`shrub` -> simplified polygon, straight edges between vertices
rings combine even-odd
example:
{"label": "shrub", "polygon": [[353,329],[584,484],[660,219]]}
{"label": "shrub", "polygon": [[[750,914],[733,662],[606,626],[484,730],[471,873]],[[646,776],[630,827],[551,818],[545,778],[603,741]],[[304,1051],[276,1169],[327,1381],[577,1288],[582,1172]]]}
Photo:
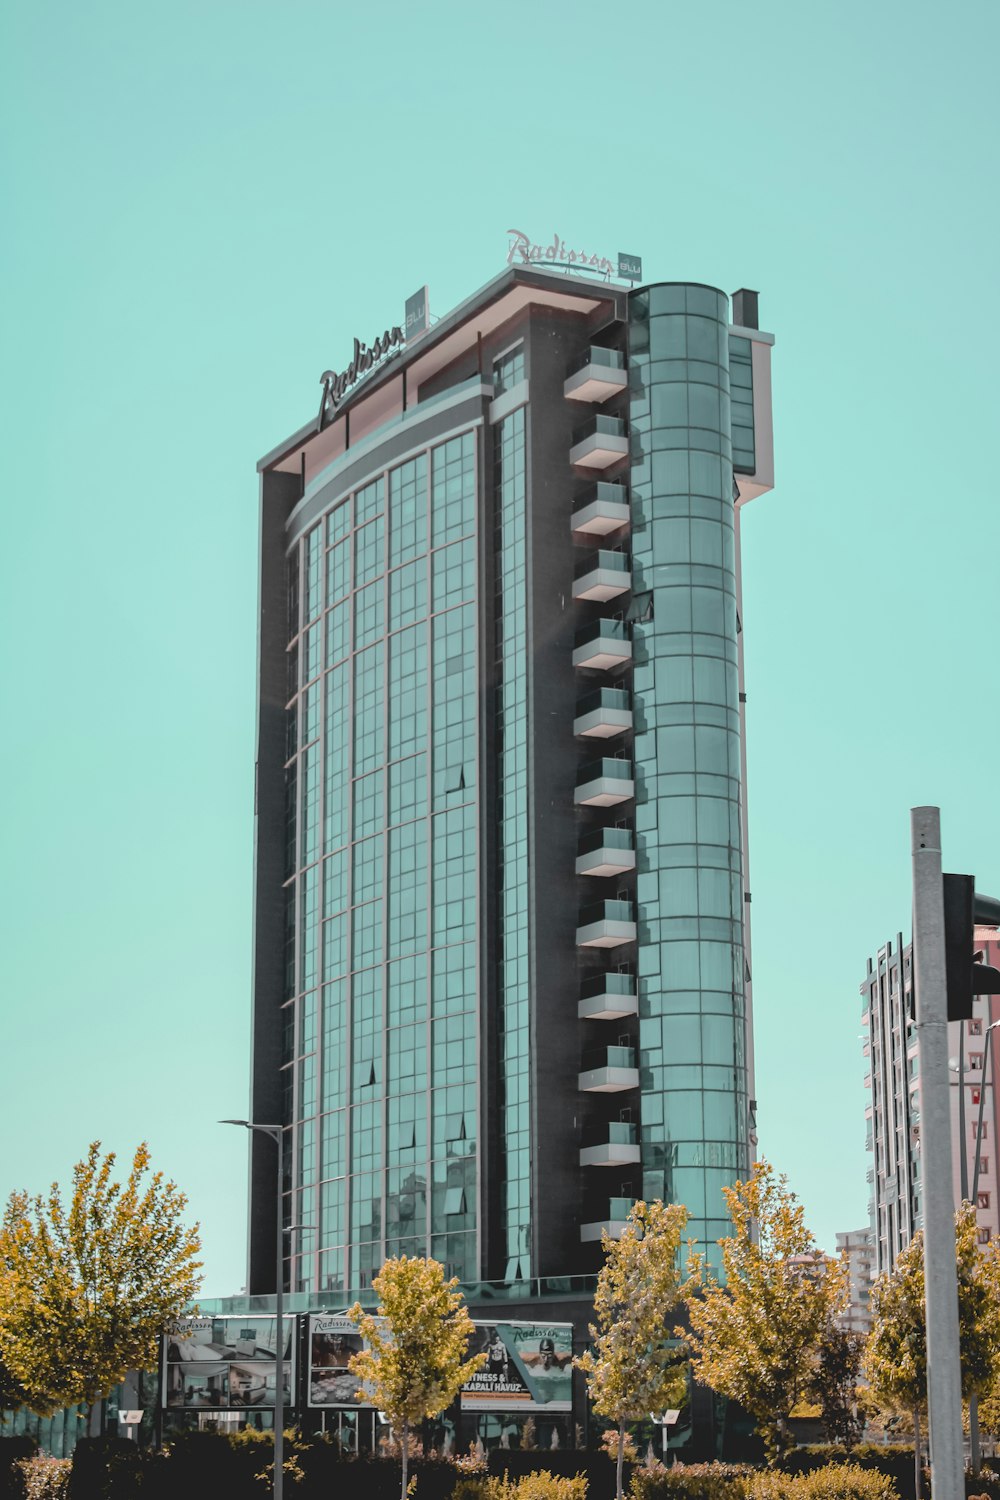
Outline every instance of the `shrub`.
{"label": "shrub", "polygon": [[639,1468],[633,1473],[630,1492],[633,1500],[744,1500],[746,1477],[754,1472],[749,1466],[716,1462],[685,1464],[679,1462],[668,1468],[661,1466]]}
{"label": "shrub", "polygon": [[831,1464],[799,1475],[791,1475],[775,1470],[759,1473],[747,1481],[745,1492],[747,1500],[898,1500],[898,1493],[889,1476],[856,1464]]}
{"label": "shrub", "polygon": [[68,1500],[131,1500],[139,1487],[142,1456],[136,1444],[116,1435],[109,1434],[105,1436],[79,1439],[73,1453],[67,1493]]}
{"label": "shrub", "polygon": [[574,1477],[554,1475],[548,1470],[538,1470],[522,1475],[518,1480],[511,1480],[506,1472],[503,1476],[491,1476],[484,1480],[485,1500],[586,1500],[587,1490],[587,1478],[578,1472]]}
{"label": "shrub", "polygon": [[67,1500],[73,1460],[36,1456],[30,1458],[16,1460],[15,1465],[22,1478],[24,1500]]}

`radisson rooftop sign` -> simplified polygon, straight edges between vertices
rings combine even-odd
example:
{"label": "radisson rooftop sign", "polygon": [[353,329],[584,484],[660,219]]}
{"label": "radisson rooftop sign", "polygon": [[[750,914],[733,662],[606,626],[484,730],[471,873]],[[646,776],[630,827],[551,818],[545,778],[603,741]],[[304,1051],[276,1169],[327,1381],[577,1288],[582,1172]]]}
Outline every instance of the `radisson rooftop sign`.
{"label": "radisson rooftop sign", "polygon": [[619,280],[637,281],[642,279],[642,258],[619,252],[616,265],[609,259],[572,246],[555,233],[551,242],[544,245],[532,242],[524,232],[516,229],[507,229],[510,240],[506,264],[550,264],[565,269],[577,268],[609,278],[615,274]]}

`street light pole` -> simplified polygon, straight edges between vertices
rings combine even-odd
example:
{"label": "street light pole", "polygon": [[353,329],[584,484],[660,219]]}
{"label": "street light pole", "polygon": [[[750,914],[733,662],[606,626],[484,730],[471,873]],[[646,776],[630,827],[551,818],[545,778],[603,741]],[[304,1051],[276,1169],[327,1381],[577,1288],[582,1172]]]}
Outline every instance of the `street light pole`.
{"label": "street light pole", "polygon": [[921,1090],[922,1189],[924,1220],[928,1389],[933,1494],[936,1500],[963,1500],[965,1491],[963,1451],[956,1253],[952,1175],[945,934],[939,808],[921,807],[910,810],[913,883],[913,936]]}
{"label": "street light pole", "polygon": [[275,1350],[276,1366],[274,1424],[273,1500],[283,1500],[283,1425],[284,1421],[283,1382],[284,1373],[283,1300],[284,1227],[283,1222],[283,1131],[280,1125],[258,1124],[244,1120],[225,1120],[220,1123],[240,1126],[267,1135],[275,1141],[277,1149],[276,1232],[276,1259]]}

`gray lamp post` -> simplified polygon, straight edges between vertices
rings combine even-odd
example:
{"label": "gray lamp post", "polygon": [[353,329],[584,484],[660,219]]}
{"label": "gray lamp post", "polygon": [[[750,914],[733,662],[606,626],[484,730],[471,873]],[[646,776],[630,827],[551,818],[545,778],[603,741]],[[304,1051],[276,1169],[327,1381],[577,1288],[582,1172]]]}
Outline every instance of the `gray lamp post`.
{"label": "gray lamp post", "polygon": [[274,1500],[283,1500],[283,1429],[284,1415],[283,1392],[284,1361],[283,1314],[283,1265],[284,1261],[283,1226],[283,1133],[281,1125],[259,1124],[243,1120],[224,1120],[219,1123],[234,1125],[265,1134],[275,1141],[277,1147],[276,1292],[275,1322],[276,1368],[275,1391],[273,1489]]}

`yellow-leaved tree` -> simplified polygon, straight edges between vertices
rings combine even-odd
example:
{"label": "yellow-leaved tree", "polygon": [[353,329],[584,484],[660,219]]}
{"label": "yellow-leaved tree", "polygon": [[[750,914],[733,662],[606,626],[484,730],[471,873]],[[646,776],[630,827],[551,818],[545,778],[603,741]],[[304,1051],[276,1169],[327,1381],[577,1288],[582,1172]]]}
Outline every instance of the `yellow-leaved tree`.
{"label": "yellow-leaved tree", "polygon": [[468,1356],[469,1343],[474,1330],[455,1276],[446,1281],[443,1267],[435,1259],[403,1256],[387,1260],[372,1285],[378,1297],[377,1314],[371,1316],[356,1303],[348,1312],[369,1347],[351,1357],[349,1370],[369,1387],[370,1398],[387,1416],[402,1445],[402,1500],[406,1500],[409,1439],[411,1429],[425,1419],[438,1415],[452,1402],[462,1386],[486,1362],[486,1353]]}
{"label": "yellow-leaved tree", "polygon": [[[893,1270],[878,1277],[871,1291],[872,1328],[865,1348],[864,1367],[871,1390],[880,1405],[912,1416],[915,1436],[915,1458],[918,1495],[920,1467],[920,1417],[927,1404],[927,1361],[923,1232],[918,1232],[909,1246],[898,1255]],[[967,1201],[957,1211],[955,1221],[962,1398],[987,1396],[1000,1378],[1000,1256],[994,1242],[982,1252],[977,1242],[976,1212]]]}
{"label": "yellow-leaved tree", "polygon": [[656,1201],[634,1203],[621,1236],[616,1240],[602,1232],[605,1262],[598,1276],[594,1305],[596,1324],[589,1327],[594,1346],[574,1362],[585,1373],[595,1412],[614,1421],[618,1429],[616,1488],[618,1500],[623,1495],[623,1465],[627,1424],[641,1420],[653,1411],[681,1406],[687,1392],[687,1353],[669,1344],[674,1314],[687,1289],[680,1272],[682,1238],[688,1219],[684,1206]]}
{"label": "yellow-leaved tree", "polygon": [[171,1321],[190,1309],[200,1283],[198,1227],[183,1224],[186,1196],[159,1172],[151,1172],[149,1150],[143,1142],[136,1151],[125,1182],[113,1180],[114,1153],[103,1156],[97,1141],[73,1171],[73,1189],[67,1208],[57,1183],[46,1196],[15,1192],[8,1200],[0,1227],[0,1361],[24,1392],[24,1405],[42,1415],[73,1404],[89,1406],[108,1395],[130,1370],[156,1368],[159,1337]]}
{"label": "yellow-leaved tree", "polygon": [[807,1395],[817,1360],[822,1333],[846,1297],[846,1265],[819,1252],[796,1197],[767,1161],[756,1162],[750,1179],[722,1189],[734,1232],[720,1241],[724,1279],[721,1283],[706,1270],[703,1256],[692,1257],[691,1270],[701,1285],[686,1298],[690,1328],[686,1335],[698,1380],[719,1394],[739,1402],[755,1419],[771,1458],[788,1444],[787,1414]]}

